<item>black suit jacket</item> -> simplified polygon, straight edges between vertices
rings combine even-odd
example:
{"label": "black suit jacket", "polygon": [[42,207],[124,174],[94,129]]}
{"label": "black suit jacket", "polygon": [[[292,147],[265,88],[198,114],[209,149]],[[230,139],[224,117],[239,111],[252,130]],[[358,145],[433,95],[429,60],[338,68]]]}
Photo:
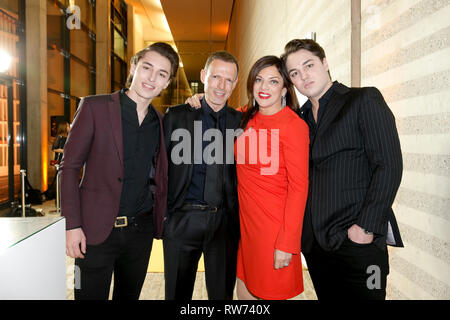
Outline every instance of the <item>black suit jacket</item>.
{"label": "black suit jacket", "polygon": [[[349,88],[337,82],[317,129],[314,140],[310,141],[310,184],[302,237],[302,252],[310,252],[313,236],[324,250],[337,250],[347,237],[347,230],[355,223],[365,229],[375,233],[374,243],[385,249],[387,245],[403,246],[395,217],[391,207],[401,181],[402,171],[402,158],[399,140],[394,117],[379,91],[375,88]],[[305,119],[305,105],[299,111],[299,116]]]}
{"label": "black suit jacket", "polygon": [[[194,135],[194,121],[201,121],[201,109],[195,109],[186,104],[175,106],[169,108],[165,116],[163,121],[165,136],[165,141],[169,159],[168,206],[168,216],[183,205],[192,179],[194,158],[194,138],[202,139]],[[238,205],[237,188],[236,167],[234,162],[234,140],[228,140],[224,139],[225,143],[224,147],[232,152],[227,156],[233,160],[231,165],[228,160],[224,165],[223,180],[224,202],[224,206],[230,222],[238,231]],[[230,107],[226,107],[226,129],[234,129],[238,128],[241,120],[241,113]],[[180,163],[175,163],[172,154],[174,147],[180,148],[180,143],[186,143],[191,146],[190,154],[186,159],[190,160]],[[190,141],[188,142],[179,137],[172,141],[172,134],[183,133],[175,130],[182,129],[189,131]],[[179,155],[178,148],[174,152]],[[201,146],[201,141],[196,142]],[[200,129],[200,135],[202,134]]]}

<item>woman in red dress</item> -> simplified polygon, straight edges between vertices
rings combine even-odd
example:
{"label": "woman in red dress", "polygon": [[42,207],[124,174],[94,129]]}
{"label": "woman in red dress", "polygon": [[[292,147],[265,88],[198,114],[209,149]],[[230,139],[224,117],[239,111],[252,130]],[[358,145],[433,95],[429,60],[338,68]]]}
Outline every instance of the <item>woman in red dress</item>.
{"label": "woman in red dress", "polygon": [[237,294],[239,299],[289,299],[303,292],[302,268],[300,250],[302,224],[308,189],[309,134],[307,126],[295,112],[298,107],[292,85],[280,59],[275,56],[265,56],[257,61],[253,66],[248,77],[247,88],[249,99],[248,107],[244,112],[241,126],[245,132],[237,138],[235,145],[235,153],[237,168],[241,237],[238,253],[237,276]]}

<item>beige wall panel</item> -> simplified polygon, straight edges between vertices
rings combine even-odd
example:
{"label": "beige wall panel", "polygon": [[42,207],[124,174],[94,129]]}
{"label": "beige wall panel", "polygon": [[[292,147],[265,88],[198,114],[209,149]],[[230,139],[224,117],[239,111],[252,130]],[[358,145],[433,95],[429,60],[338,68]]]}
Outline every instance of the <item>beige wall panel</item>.
{"label": "beige wall panel", "polygon": [[[450,221],[442,217],[425,212],[417,209],[410,205],[406,204],[397,204],[393,206],[396,210],[396,215],[399,223],[418,229],[427,234],[433,234],[434,237],[446,243],[450,243],[450,235],[448,231],[450,228]],[[442,276],[449,276],[450,274],[442,274]],[[405,248],[405,251],[408,251],[408,248]],[[447,258],[450,258],[450,255],[447,255]]]}
{"label": "beige wall panel", "polygon": [[426,135],[401,135],[400,138],[401,146],[403,154],[408,153],[433,154],[444,154],[449,155],[450,138],[450,134],[428,134]]}
{"label": "beige wall panel", "polygon": [[439,113],[446,113],[450,112],[450,103],[441,103],[444,101],[450,101],[450,90],[445,92],[439,92],[422,96],[408,98],[393,102],[390,102],[390,106],[396,117],[397,118],[422,115],[427,115]]}
{"label": "beige wall panel", "polygon": [[405,249],[395,250],[391,258],[391,271],[390,284],[394,290],[387,292],[392,298],[404,296],[410,299],[450,299],[450,282],[448,270],[450,269],[450,217],[449,213],[450,177],[450,106],[447,102],[450,96],[450,24],[447,20],[450,15],[450,1],[416,0],[404,0],[390,1],[362,1],[362,84],[379,87],[396,117],[404,159],[404,172],[401,186],[394,205],[405,244]]}
{"label": "beige wall panel", "polygon": [[388,275],[387,296],[394,300],[405,300],[409,299],[420,300],[432,300],[436,298],[421,288],[416,280],[405,277],[402,273],[392,270],[392,260],[396,263],[396,259],[391,259],[391,269],[389,277]]}
{"label": "beige wall panel", "polygon": [[449,184],[450,186],[450,178],[445,176],[441,176],[429,174],[425,174],[415,171],[403,171],[402,185],[410,189],[426,193],[431,194],[444,198],[448,197],[450,193]]}

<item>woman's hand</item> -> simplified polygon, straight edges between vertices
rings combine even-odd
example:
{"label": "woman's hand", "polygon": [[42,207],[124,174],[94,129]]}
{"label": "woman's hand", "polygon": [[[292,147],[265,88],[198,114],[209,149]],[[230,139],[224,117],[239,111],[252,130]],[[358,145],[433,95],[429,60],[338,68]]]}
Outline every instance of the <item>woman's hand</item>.
{"label": "woman's hand", "polygon": [[189,104],[192,107],[196,109],[197,109],[201,107],[201,103],[200,101],[204,96],[204,94],[196,93],[198,94],[193,95],[193,96],[186,99],[185,104]]}
{"label": "woman's hand", "polygon": [[290,262],[292,258],[292,253],[289,253],[276,249],[274,251],[274,268],[276,269],[280,269],[289,266]]}

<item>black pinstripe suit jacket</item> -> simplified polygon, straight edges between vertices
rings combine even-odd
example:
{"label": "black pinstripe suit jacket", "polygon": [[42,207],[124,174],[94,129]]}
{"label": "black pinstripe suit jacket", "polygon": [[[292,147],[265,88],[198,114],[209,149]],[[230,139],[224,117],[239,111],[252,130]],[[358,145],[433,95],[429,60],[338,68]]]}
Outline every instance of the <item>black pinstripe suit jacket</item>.
{"label": "black pinstripe suit jacket", "polygon": [[[399,140],[394,117],[379,91],[375,88],[349,88],[337,82],[318,127],[314,140],[310,141],[310,185],[302,236],[302,252],[309,252],[314,236],[322,248],[329,251],[338,249],[347,236],[347,230],[355,223],[365,229],[374,232],[376,245],[386,249],[386,244],[403,246],[394,214],[391,207],[400,184],[402,173],[402,158]],[[305,118],[305,106],[299,110],[300,117]]]}

